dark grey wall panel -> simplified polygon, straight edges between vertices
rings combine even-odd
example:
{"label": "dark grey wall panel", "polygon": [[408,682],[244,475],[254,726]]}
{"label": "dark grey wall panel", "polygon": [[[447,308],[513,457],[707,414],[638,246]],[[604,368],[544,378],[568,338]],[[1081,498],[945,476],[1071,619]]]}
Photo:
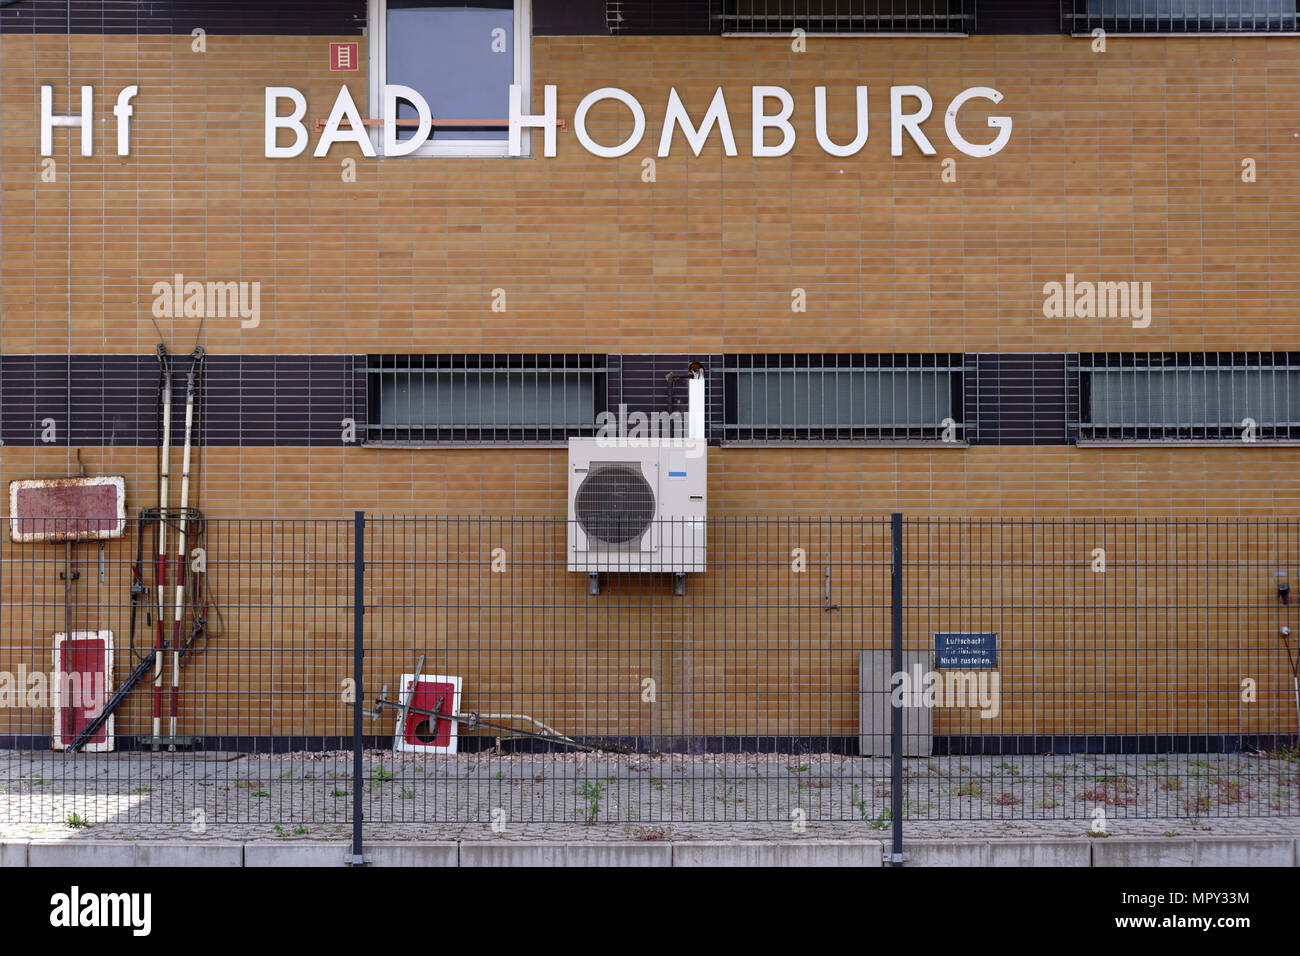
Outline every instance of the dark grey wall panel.
{"label": "dark grey wall panel", "polygon": [[698,353],[684,354],[627,354],[610,356],[609,393],[609,409],[617,413],[619,403],[625,403],[629,414],[634,411],[649,412],[681,411],[684,423],[687,411],[688,387],[685,380],[677,381],[672,390],[673,405],[669,403],[670,384],[665,377],[670,373],[685,373],[692,362],[700,362],[707,369],[706,422],[718,426],[723,420],[723,360],[720,354]]}
{"label": "dark grey wall panel", "polygon": [[533,18],[533,34],[539,36],[562,36],[567,35],[608,36],[610,32],[607,20],[607,3],[603,0],[533,0],[532,12]]}
{"label": "dark grey wall panel", "polygon": [[275,3],[244,0],[154,2],[119,0],[23,0],[0,9],[0,32],[104,34],[188,34],[197,27],[215,35],[360,35],[366,21],[366,0],[279,0]]}
{"label": "dark grey wall panel", "polygon": [[965,384],[967,421],[975,423],[968,433],[972,444],[1025,445],[1060,445],[1066,443],[1066,356],[1058,353],[981,353],[970,357],[969,366],[973,366],[975,373],[967,375]]}
{"label": "dark grey wall panel", "polygon": [[723,0],[631,0],[610,3],[610,31],[616,35],[698,35],[720,32],[720,21],[715,21],[712,16],[715,9],[721,10]]}
{"label": "dark grey wall panel", "polygon": [[[33,356],[0,356],[0,439],[10,446],[41,445],[42,419],[51,418],[56,422],[58,446],[151,446],[157,443],[158,362],[153,355]],[[354,415],[353,356],[243,356],[213,355],[207,359],[197,441],[213,446],[334,445],[341,444],[341,420]],[[188,356],[173,357],[173,442],[183,441],[185,383],[190,361]]]}
{"label": "dark grey wall panel", "polygon": [[1059,34],[1061,25],[1059,0],[977,0],[977,34],[1028,34],[1032,35]]}

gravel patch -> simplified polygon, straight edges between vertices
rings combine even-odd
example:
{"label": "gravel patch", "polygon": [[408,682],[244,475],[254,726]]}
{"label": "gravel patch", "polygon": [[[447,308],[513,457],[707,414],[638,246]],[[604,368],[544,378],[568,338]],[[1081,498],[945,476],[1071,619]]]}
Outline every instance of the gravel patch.
{"label": "gravel patch", "polygon": [[[374,751],[363,755],[363,808],[366,840],[591,839],[599,840],[857,838],[889,835],[892,826],[889,760],[823,754],[507,754],[413,755]],[[1090,755],[909,758],[905,763],[904,818],[907,838],[1112,836],[1300,835],[1300,763],[1256,754],[1200,755]],[[249,755],[205,752],[194,754],[82,754],[0,751],[0,839],[347,839],[351,832],[352,756],[350,752]]]}

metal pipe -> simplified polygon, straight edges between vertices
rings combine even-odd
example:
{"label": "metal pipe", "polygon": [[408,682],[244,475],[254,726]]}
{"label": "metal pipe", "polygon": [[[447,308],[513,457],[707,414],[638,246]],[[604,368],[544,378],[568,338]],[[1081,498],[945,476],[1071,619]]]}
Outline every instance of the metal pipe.
{"label": "metal pipe", "polygon": [[153,735],[155,739],[161,735],[161,724],[165,638],[164,625],[167,554],[167,511],[169,500],[169,472],[172,388],[169,362],[165,346],[160,344],[157,350],[163,378],[161,438],[159,478],[158,548],[156,560],[157,612],[155,626],[155,651],[152,714]]}
{"label": "metal pipe", "polygon": [[1293,690],[1296,707],[1297,723],[1297,731],[1300,735],[1300,677],[1293,676]]}
{"label": "metal pipe", "polygon": [[[483,713],[475,715],[476,721],[503,720],[510,720],[527,721],[541,729],[543,733],[573,746],[580,746],[573,740],[547,724],[526,714],[508,713]],[[460,717],[452,718],[459,721]]]}
{"label": "metal pipe", "polygon": [[[509,128],[509,118],[473,118],[459,119],[433,118],[430,125],[434,128]],[[391,124],[399,128],[417,128],[420,124],[419,119],[394,119]],[[362,119],[362,127],[382,127],[386,121],[382,119]],[[315,122],[315,130],[318,134],[323,131],[328,124],[328,119],[318,118]],[[563,132],[567,131],[567,118],[560,117],[556,122],[558,131]]]}
{"label": "metal pipe", "polygon": [[201,369],[203,361],[203,349],[195,348],[186,380],[186,402],[185,425],[177,538],[177,553],[175,559],[175,597],[172,648],[172,674],[169,722],[169,734],[173,739],[168,749],[174,750],[179,706],[181,628],[184,611],[185,578],[187,554],[187,527],[193,427],[197,377]]}
{"label": "metal pipe", "polygon": [[72,564],[73,544],[71,537],[65,540],[64,599],[64,611],[65,639],[70,641],[72,637],[72,592],[73,570]]}
{"label": "metal pipe", "polygon": [[1293,694],[1296,708],[1297,726],[1297,740],[1300,741],[1300,654],[1293,655],[1289,644],[1290,628],[1284,625],[1280,629],[1280,633],[1288,659],[1288,663],[1293,675]]}
{"label": "metal pipe", "polygon": [[[902,866],[904,795],[903,755],[904,745],[903,714],[900,708],[893,703],[891,694],[891,788],[892,850],[890,861],[894,867]],[[903,672],[903,515],[894,512],[891,516],[891,649],[892,674]]]}
{"label": "metal pipe", "polygon": [[363,757],[364,657],[364,631],[365,515],[363,511],[354,511],[353,587],[353,671],[354,689],[352,746],[353,766],[353,785],[352,804],[353,822],[351,863],[358,866],[363,865]]}
{"label": "metal pipe", "polygon": [[693,442],[705,441],[705,381],[703,369],[693,370],[692,376],[688,381],[688,436]]}

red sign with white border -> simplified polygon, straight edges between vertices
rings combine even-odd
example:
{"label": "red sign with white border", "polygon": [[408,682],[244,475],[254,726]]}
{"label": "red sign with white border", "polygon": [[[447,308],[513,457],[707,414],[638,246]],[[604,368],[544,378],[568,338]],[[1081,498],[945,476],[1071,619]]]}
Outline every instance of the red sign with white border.
{"label": "red sign with white border", "polygon": [[330,46],[330,71],[355,71],[359,69],[359,44],[355,42],[332,42]]}

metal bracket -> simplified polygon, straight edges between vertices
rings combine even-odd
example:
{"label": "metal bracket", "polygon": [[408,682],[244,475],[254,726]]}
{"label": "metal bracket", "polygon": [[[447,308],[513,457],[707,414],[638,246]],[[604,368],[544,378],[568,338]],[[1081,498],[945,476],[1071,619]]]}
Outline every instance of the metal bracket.
{"label": "metal bracket", "polygon": [[893,853],[882,853],[882,862],[887,864],[904,863],[908,856],[908,854],[902,853],[895,854]]}
{"label": "metal bracket", "polygon": [[363,855],[348,854],[344,859],[344,865],[351,867],[361,867],[370,865],[365,859]]}
{"label": "metal bracket", "polygon": [[831,569],[830,565],[826,565],[824,569],[824,580],[823,611],[828,612],[840,610],[840,605],[833,603],[832,596],[832,586]]}
{"label": "metal bracket", "polygon": [[[433,128],[504,128],[509,126],[509,119],[483,118],[447,119],[435,118],[430,121]],[[419,127],[419,119],[395,119],[392,124],[398,128]],[[362,119],[361,123],[363,127],[383,127],[384,119]],[[567,132],[568,128],[567,118],[558,117],[556,123],[558,132]],[[315,130],[319,133],[325,129],[329,120],[318,118],[315,122]]]}
{"label": "metal bracket", "polygon": [[388,692],[388,686],[385,682],[382,687],[379,699],[373,710],[367,710],[363,708],[362,712],[367,718],[374,719],[381,717],[384,706],[393,706],[387,702]]}
{"label": "metal bracket", "polygon": [[409,691],[405,690],[400,684],[398,689],[400,706],[397,727],[394,738],[394,753],[397,749],[397,743],[406,732],[407,719],[411,709],[414,697],[419,685],[425,659],[425,654],[420,654],[415,666]]}

